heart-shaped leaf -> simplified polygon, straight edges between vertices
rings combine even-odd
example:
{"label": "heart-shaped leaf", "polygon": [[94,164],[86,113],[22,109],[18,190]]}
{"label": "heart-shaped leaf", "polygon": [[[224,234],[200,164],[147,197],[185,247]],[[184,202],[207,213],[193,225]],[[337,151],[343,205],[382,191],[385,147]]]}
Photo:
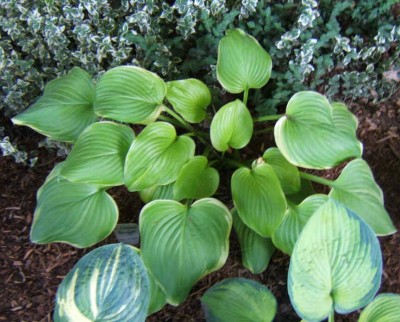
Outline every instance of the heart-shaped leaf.
{"label": "heart-shaped leaf", "polygon": [[237,213],[236,208],[232,212],[233,221],[233,225],[237,235],[240,245],[242,257],[242,264],[254,274],[259,274],[266,270],[269,264],[271,258],[276,249],[273,244],[270,238],[262,237],[245,225],[242,221]]}
{"label": "heart-shaped leaf", "polygon": [[12,119],[14,124],[28,126],[40,133],[58,141],[69,142],[74,142],[85,128],[96,121],[97,117],[94,112],[93,106],[94,96],[94,84],[89,74],[76,66],[66,75],[50,82],[46,85],[43,96],[39,98],[39,100],[26,110]]}
{"label": "heart-shaped leaf", "polygon": [[230,146],[235,149],[241,149],[249,143],[253,132],[253,121],[250,113],[246,106],[238,99],[225,105],[216,113],[211,123],[210,133],[212,145],[213,145],[215,149],[222,152],[228,150]]}
{"label": "heart-shaped leaf", "polygon": [[328,200],[328,196],[320,194],[322,195],[314,195],[307,198],[301,203],[297,205],[289,203],[285,216],[281,224],[275,231],[272,237],[273,242],[276,247],[287,254],[291,255],[295,244],[303,228],[309,219],[315,212],[320,207]]}
{"label": "heart-shaped leaf", "polygon": [[151,271],[147,270],[150,283],[150,300],[149,304],[148,315],[154,314],[155,313],[163,308],[167,302],[166,301],[166,297],[164,292],[161,286],[156,279],[152,274]]}
{"label": "heart-shaped leaf", "polygon": [[329,196],[339,201],[358,215],[370,225],[377,235],[387,235],[395,233],[396,229],[393,224],[388,213],[385,209],[382,191],[375,181],[372,173],[367,163],[361,159],[355,159],[347,164],[338,178],[334,181],[332,189]]}
{"label": "heart-shaped leaf", "polygon": [[376,297],[361,313],[358,322],[391,322],[398,321],[400,314],[400,295],[391,293],[383,293]]}
{"label": "heart-shaped leaf", "polygon": [[90,125],[80,136],[67,158],[61,171],[61,175],[71,181],[76,182],[89,183],[108,186],[115,186],[123,184],[124,180],[123,178],[125,159],[130,146],[134,138],[134,132],[127,126],[110,122],[101,122]]}
{"label": "heart-shaped leaf", "polygon": [[301,203],[303,200],[312,195],[316,193],[314,189],[311,181],[303,178],[301,178],[300,185],[301,183],[300,189],[298,192],[286,196],[288,201],[297,204]]}
{"label": "heart-shaped leaf", "polygon": [[167,302],[173,305],[177,305],[185,300],[193,285],[204,276],[220,268],[225,262],[228,255],[229,237],[232,221],[230,212],[222,203],[214,199],[209,198],[200,200],[189,206],[170,200],[156,200],[146,205],[141,211],[139,225],[141,237],[141,253],[145,264],[160,284],[166,295]]}
{"label": "heart-shaped leaf", "polygon": [[154,200],[164,199],[175,200],[173,190],[175,182],[162,186],[154,186],[146,189],[139,192],[139,195],[141,199],[144,203],[148,203]]}
{"label": "heart-shaped leaf", "polygon": [[278,148],[289,162],[300,167],[318,169],[328,169],[334,167],[347,159],[354,157],[360,157],[362,153],[362,144],[356,139],[355,130],[357,123],[355,117],[347,109],[343,104],[336,104],[330,105],[329,101],[322,95],[318,93],[309,91],[296,93],[289,101],[286,110],[286,114],[275,124],[275,138]]}
{"label": "heart-shaped leaf", "polygon": [[146,126],[144,130],[139,134],[133,142],[127,154],[125,165],[125,184],[130,191],[140,191],[156,185],[165,185],[171,183],[176,180],[182,167],[190,158],[194,156],[195,145],[192,139],[186,136],[177,136],[175,129],[171,124],[163,122],[156,122]]}
{"label": "heart-shaped leaf", "polygon": [[163,80],[155,74],[139,67],[133,66],[121,66],[110,69],[102,76],[96,86],[95,105],[95,111],[98,115],[118,121],[142,124],[148,124],[156,120],[163,108],[163,101],[166,95],[166,86]]}
{"label": "heart-shaped leaf", "polygon": [[370,227],[355,214],[334,200],[329,200],[313,214],[305,226],[294,248],[291,258],[288,279],[288,288],[291,301],[295,311],[306,321],[320,321],[326,318],[335,311],[344,314],[354,311],[366,305],[372,300],[380,285],[382,269],[382,257],[378,240]]}
{"label": "heart-shaped leaf", "polygon": [[[97,186],[83,183],[74,183],[55,175],[51,173],[45,183],[39,190],[37,196],[37,204],[34,215],[30,236],[32,242],[37,243],[64,242],[80,248],[88,247],[93,245],[107,237],[114,229],[118,219],[118,208],[111,196]],[[54,170],[59,171],[60,167]]]}
{"label": "heart-shaped leaf", "polygon": [[207,158],[203,156],[195,156],[184,165],[175,183],[173,190],[175,199],[179,201],[183,199],[199,199],[212,196],[216,191],[219,185],[219,175],[217,170],[207,166],[208,162]]}
{"label": "heart-shaped leaf", "polygon": [[167,93],[166,97],[176,111],[187,121],[193,123],[199,123],[205,118],[207,106],[211,103],[211,95],[207,86],[199,80],[195,79],[186,79],[182,80],[172,81],[167,83]]}
{"label": "heart-shaped leaf", "polygon": [[268,148],[263,155],[264,161],[272,167],[280,180],[281,186],[285,194],[292,194],[298,192],[300,189],[300,176],[297,167],[288,162],[279,150],[278,148]]}
{"label": "heart-shaped leaf", "polygon": [[217,74],[218,81],[229,93],[240,93],[251,88],[261,88],[267,83],[270,77],[272,68],[272,62],[269,55],[260,45],[256,39],[248,35],[243,31],[239,29],[235,29],[226,31],[226,36],[221,39],[218,49]]}
{"label": "heart-shaped leaf", "polygon": [[263,237],[271,237],[273,233],[282,221],[286,210],[286,200],[280,185],[279,179],[270,165],[266,164],[261,164],[252,169],[243,167],[236,170],[233,175],[231,181],[232,198],[241,220],[250,228]]}
{"label": "heart-shaped leaf", "polygon": [[207,322],[258,321],[272,322],[275,316],[277,308],[277,302],[274,296],[267,287],[253,280],[242,278],[230,278],[216,284],[209,289],[201,298],[202,307],[205,312]]}
{"label": "heart-shaped leaf", "polygon": [[54,313],[54,322],[79,321],[113,321],[117,322],[134,321],[145,321],[148,309],[150,293],[149,282],[145,266],[133,247],[122,244],[110,244],[93,250],[80,259],[64,279],[57,291],[56,306]]}

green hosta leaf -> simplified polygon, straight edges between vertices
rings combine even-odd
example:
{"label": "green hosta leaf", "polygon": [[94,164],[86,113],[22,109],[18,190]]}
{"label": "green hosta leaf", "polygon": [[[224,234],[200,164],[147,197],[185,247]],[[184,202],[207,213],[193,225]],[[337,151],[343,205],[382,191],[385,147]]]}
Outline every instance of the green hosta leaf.
{"label": "green hosta leaf", "polygon": [[253,280],[242,278],[230,278],[216,284],[209,289],[201,298],[202,306],[205,313],[207,322],[217,322],[252,321],[257,322],[261,321],[270,322],[274,319],[277,308],[277,302],[274,296],[267,287]]}
{"label": "green hosta leaf", "polygon": [[93,108],[94,94],[94,85],[89,74],[76,66],[66,75],[50,82],[46,85],[43,96],[39,98],[39,100],[26,110],[12,119],[13,123],[19,125],[25,125],[30,127],[36,131],[53,139],[58,141],[69,142],[74,142],[85,128],[96,121],[97,117],[94,112]]}
{"label": "green hosta leaf", "polygon": [[376,297],[361,313],[358,322],[391,322],[398,321],[400,316],[400,295],[396,294],[388,293],[384,293]]}
{"label": "green hosta leaf", "polygon": [[218,82],[230,93],[240,93],[249,88],[261,88],[267,83],[271,75],[272,63],[270,56],[260,45],[256,39],[239,29],[227,30],[226,36],[221,39],[218,50],[217,73]]}
{"label": "green hosta leaf", "polygon": [[356,215],[334,200],[330,200],[320,207],[306,224],[296,244],[291,258],[288,279],[288,289],[292,304],[296,311],[305,321],[321,321],[330,315],[334,311],[344,314],[354,311],[366,305],[372,300],[380,285],[382,269],[382,257],[378,240],[370,227]]}
{"label": "green hosta leaf", "polygon": [[222,203],[214,199],[208,198],[199,200],[190,206],[183,205],[179,202],[168,200],[156,200],[146,205],[141,211],[139,225],[141,237],[141,251],[144,262],[161,286],[166,295],[166,301],[174,306],[184,301],[193,285],[204,276],[220,268],[225,262],[228,255],[229,237],[232,221],[230,212]]}
{"label": "green hosta leaf", "polygon": [[186,79],[182,80],[172,81],[167,83],[167,99],[172,105],[175,110],[187,121],[193,123],[199,123],[206,117],[206,108],[211,102],[211,95],[207,86],[199,80],[195,79]]}
{"label": "green hosta leaf", "polygon": [[217,170],[207,166],[208,162],[207,158],[203,156],[195,156],[184,165],[176,181],[173,189],[175,198],[176,200],[189,199],[199,199],[212,196],[216,191],[219,185],[219,175]]}
{"label": "green hosta leaf", "polygon": [[289,201],[293,203],[298,204],[302,202],[303,200],[312,195],[315,194],[314,188],[313,187],[311,181],[303,178],[302,177],[300,182],[301,186],[298,192],[286,196]]}
{"label": "green hosta leaf", "polygon": [[357,123],[354,117],[347,109],[344,105],[335,103],[332,106],[325,97],[315,92],[306,91],[295,94],[290,100],[287,106],[286,115],[279,120],[275,126],[275,137],[278,148],[289,162],[299,167],[318,169],[326,169],[331,168],[352,157],[360,157],[362,153],[362,144],[356,139],[355,130]]}
{"label": "green hosta leaf", "polygon": [[300,176],[297,167],[288,162],[279,150],[278,148],[270,148],[265,151],[263,157],[264,161],[272,167],[277,175],[280,181],[283,190],[285,194],[291,194],[295,193],[299,191],[301,186],[300,181]]}
{"label": "green hosta leaf", "polygon": [[175,182],[162,186],[154,186],[146,189],[139,192],[139,195],[141,199],[144,203],[148,203],[154,200],[164,199],[175,200],[173,191]]}
{"label": "green hosta leaf", "polygon": [[313,195],[304,200],[300,205],[290,204],[289,205],[283,220],[279,227],[275,231],[272,238],[275,246],[282,251],[290,255],[291,255],[295,244],[303,228],[309,219],[315,212],[319,208],[329,199],[326,195]]}
{"label": "green hosta leaf", "polygon": [[395,233],[396,229],[393,224],[388,213],[384,207],[383,195],[381,190],[375,181],[372,173],[367,163],[361,159],[356,159],[347,164],[340,175],[335,181],[329,196],[339,201],[351,210],[357,214],[370,225],[377,235],[387,235]]}
{"label": "green hosta leaf", "polygon": [[[114,229],[118,219],[118,208],[111,196],[97,186],[88,184],[78,183],[74,183],[57,176],[51,173],[45,183],[39,190],[37,196],[37,206],[35,210],[33,222],[30,235],[32,242],[37,243],[64,242],[80,248],[92,246],[107,237]],[[59,171],[60,167],[54,170]]]}
{"label": "green hosta leaf", "polygon": [[125,166],[125,184],[130,191],[140,191],[151,187],[155,185],[165,185],[175,181],[182,167],[190,158],[194,156],[195,144],[191,138],[184,136],[177,136],[175,129],[171,124],[163,122],[155,122],[147,126],[136,138],[133,142],[127,154]]}
{"label": "green hosta leaf", "polygon": [[162,309],[165,305],[167,303],[165,294],[163,291],[161,286],[157,281],[151,272],[151,271],[147,270],[150,283],[150,300],[148,312],[148,316]]}
{"label": "green hosta leaf", "polygon": [[286,210],[286,200],[280,185],[279,180],[272,167],[267,164],[262,164],[252,169],[242,167],[236,170],[233,175],[231,181],[231,185],[233,201],[241,219],[247,226],[263,237],[271,237],[273,233],[282,221]]}
{"label": "green hosta leaf", "polygon": [[259,274],[263,272],[267,268],[271,258],[276,249],[272,243],[271,239],[262,237],[246,226],[242,221],[238,215],[236,209],[232,211],[233,223],[235,230],[239,240],[242,256],[242,262],[244,266],[248,269],[254,274]]}
{"label": "green hosta leaf", "polygon": [[150,293],[149,282],[146,270],[140,257],[132,246],[121,244],[111,244],[95,249],[81,258],[64,279],[57,291],[56,304],[54,315],[54,322],[78,321],[82,322],[97,321],[112,321],[116,322],[135,321],[145,321],[148,309]]}
{"label": "green hosta leaf", "polygon": [[124,122],[143,124],[148,124],[156,120],[161,112],[163,107],[162,103],[166,95],[166,86],[163,80],[155,74],[139,67],[131,66],[121,66],[110,69],[102,76],[96,86],[95,109],[96,114],[108,118]]}
{"label": "green hosta leaf", "polygon": [[134,132],[127,126],[110,122],[102,122],[93,124],[86,129],[77,140],[71,152],[68,156],[61,171],[61,175],[71,181],[76,182],[89,183],[101,185],[112,186],[120,185],[124,182],[123,178],[125,157],[134,138]]}
{"label": "green hosta leaf", "polygon": [[226,104],[219,110],[217,112],[212,120],[210,132],[212,145],[213,145],[215,149],[222,152],[228,150],[230,146],[235,149],[241,149],[249,143],[253,132],[253,121],[250,113],[246,106],[238,99],[233,102]]}

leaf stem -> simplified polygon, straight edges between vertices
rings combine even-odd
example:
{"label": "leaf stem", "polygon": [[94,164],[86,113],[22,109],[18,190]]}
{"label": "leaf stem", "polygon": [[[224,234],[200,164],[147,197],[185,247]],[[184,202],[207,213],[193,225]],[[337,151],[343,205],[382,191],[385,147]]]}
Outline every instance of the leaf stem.
{"label": "leaf stem", "polygon": [[170,115],[182,125],[183,127],[192,132],[195,132],[194,128],[180,116],[174,111],[166,106],[164,104],[164,111],[166,112]]}
{"label": "leaf stem", "polygon": [[253,118],[253,122],[259,122],[274,121],[279,119],[284,116],[286,115],[284,114],[278,114],[276,115],[267,115],[259,117]]}
{"label": "leaf stem", "polygon": [[268,127],[260,130],[254,131],[253,135],[257,135],[271,132],[274,130],[274,127]]}
{"label": "leaf stem", "polygon": [[236,160],[226,158],[222,161],[227,164],[235,167],[236,168],[246,167],[248,166]]}
{"label": "leaf stem", "polygon": [[300,171],[300,177],[304,179],[310,180],[330,187],[333,187],[335,183],[335,181],[323,178],[309,173],[307,173]]}
{"label": "leaf stem", "polygon": [[246,105],[247,106],[248,97],[249,93],[249,88],[248,90],[247,86],[244,92],[243,102],[245,106]]}
{"label": "leaf stem", "polygon": [[329,316],[328,322],[334,322],[334,315],[335,311],[333,309]]}

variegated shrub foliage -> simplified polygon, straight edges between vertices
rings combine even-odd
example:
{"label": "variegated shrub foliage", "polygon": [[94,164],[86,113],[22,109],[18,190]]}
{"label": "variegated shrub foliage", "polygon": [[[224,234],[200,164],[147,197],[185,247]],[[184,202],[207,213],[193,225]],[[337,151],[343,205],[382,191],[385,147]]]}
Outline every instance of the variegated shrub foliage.
{"label": "variegated shrub foliage", "polygon": [[[249,94],[267,84],[271,75],[272,63],[270,56],[255,39],[238,28],[227,31],[219,46],[216,73],[221,86],[237,97],[213,113],[208,107],[211,103],[210,90],[198,79],[184,79],[166,82],[156,74],[136,66],[121,66],[110,69],[95,82],[83,69],[75,67],[66,75],[47,84],[43,94],[30,108],[13,118],[15,124],[28,126],[49,137],[74,145],[65,161],[56,166],[38,192],[31,237],[34,243],[64,242],[79,247],[88,247],[96,244],[112,233],[118,220],[118,208],[108,190],[123,185],[132,193],[138,193],[145,203],[139,217],[140,250],[123,244],[103,246],[83,257],[65,279],[59,288],[54,318],[58,321],[141,321],[167,304],[177,305],[185,301],[195,283],[208,274],[221,268],[227,260],[232,224],[236,231],[242,250],[243,265],[255,274],[264,272],[276,248],[291,255],[288,283],[288,291],[295,310],[303,320],[318,321],[362,308],[372,301],[380,285],[382,258],[377,236],[388,235],[396,231],[384,207],[382,193],[362,155],[363,148],[356,136],[357,120],[344,104],[330,101],[318,92],[304,91],[292,95],[284,114],[256,118],[248,103]],[[215,285],[201,298],[208,321],[232,321],[236,320],[273,321],[277,305],[275,298],[265,286],[245,279],[231,279]],[[276,147],[270,147],[256,161],[243,160],[239,150],[247,145],[256,134],[254,123],[276,121],[274,128]],[[234,208],[230,209],[215,197],[220,183],[219,171],[236,167],[230,181]],[[300,169],[330,169],[347,162],[337,180],[328,180]],[[330,190],[329,194],[315,194],[311,182],[324,183]],[[141,125],[142,131],[135,132],[131,124]]]}

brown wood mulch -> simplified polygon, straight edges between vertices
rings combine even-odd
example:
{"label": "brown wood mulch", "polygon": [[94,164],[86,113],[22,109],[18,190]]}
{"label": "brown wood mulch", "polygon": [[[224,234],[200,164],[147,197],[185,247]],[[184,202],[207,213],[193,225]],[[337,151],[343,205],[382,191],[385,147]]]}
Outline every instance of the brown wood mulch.
{"label": "brown wood mulch", "polygon": [[[58,285],[80,257],[88,251],[61,244],[41,245],[30,244],[29,231],[35,206],[35,196],[36,192],[55,163],[61,160],[55,156],[55,152],[39,149],[39,164],[33,168],[14,163],[11,157],[0,157],[0,303],[0,321],[51,321],[55,295]],[[364,144],[364,157],[371,167],[377,181],[383,189],[386,207],[398,229],[400,229],[400,141],[399,137],[400,121],[400,91],[388,101],[377,105],[371,104],[351,104],[351,108],[360,121],[359,137]],[[233,236],[229,259],[222,269],[202,279],[194,288],[188,299],[179,307],[166,306],[163,310],[148,318],[148,321],[205,321],[199,299],[206,289],[225,278],[241,276],[254,279],[267,285],[276,297],[279,305],[275,321],[295,321],[299,320],[292,308],[287,293],[286,282],[289,259],[284,254],[277,252],[266,272],[254,276],[240,265],[240,252],[237,242]],[[389,292],[400,293],[400,233],[380,238],[384,262],[381,292]],[[120,222],[134,222],[140,209],[140,203],[127,192],[116,189],[112,192],[117,200],[130,200],[120,208]],[[14,139],[20,146],[24,145],[36,150],[37,142],[42,138],[28,129],[18,130]],[[345,316],[337,316],[335,321],[357,321],[358,313]],[[102,243],[116,242],[112,236]]]}

